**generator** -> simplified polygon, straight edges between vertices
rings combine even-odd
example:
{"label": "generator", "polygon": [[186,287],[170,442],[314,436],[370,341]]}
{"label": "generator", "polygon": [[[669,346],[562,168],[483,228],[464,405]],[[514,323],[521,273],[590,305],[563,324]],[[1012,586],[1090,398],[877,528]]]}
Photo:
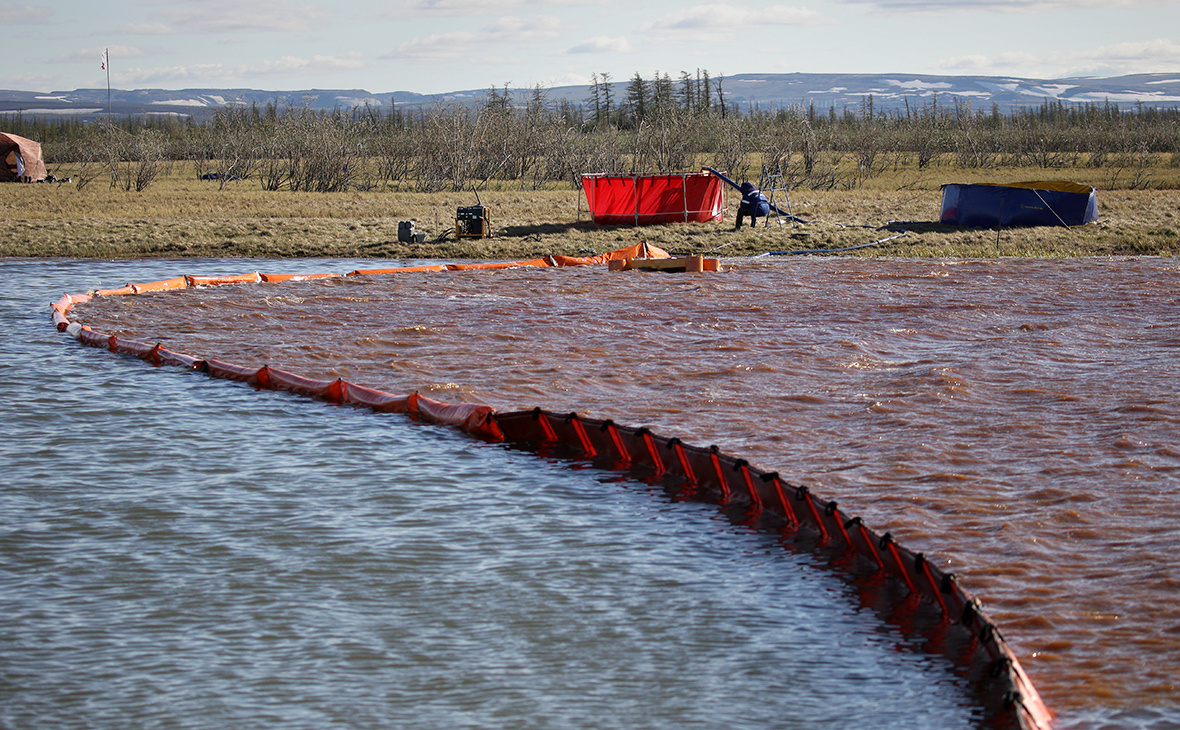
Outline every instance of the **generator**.
{"label": "generator", "polygon": [[456,238],[486,238],[491,237],[491,233],[489,213],[489,207],[479,204],[474,206],[462,207],[457,208],[455,223]]}

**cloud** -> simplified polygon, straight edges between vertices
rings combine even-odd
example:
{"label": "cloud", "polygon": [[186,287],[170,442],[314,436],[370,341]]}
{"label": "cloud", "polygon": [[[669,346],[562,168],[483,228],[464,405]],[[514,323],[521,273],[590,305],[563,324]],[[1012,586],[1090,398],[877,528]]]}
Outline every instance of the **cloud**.
{"label": "cloud", "polygon": [[[474,45],[486,46],[496,43],[512,46],[527,44],[535,45],[540,42],[556,39],[562,26],[560,19],[550,16],[527,19],[509,16],[499,18],[481,27],[478,32],[466,31],[455,31],[418,38],[399,44],[394,50],[382,54],[378,57],[383,60],[438,62],[467,56]],[[495,59],[484,57],[484,63],[502,62],[506,59]]]}
{"label": "cloud", "polygon": [[1107,63],[1118,63],[1150,67],[1157,71],[1168,71],[1180,66],[1180,46],[1166,37],[1138,42],[1127,42],[1101,47],[1095,51],[1078,54],[1080,58],[1090,58]]}
{"label": "cloud", "polygon": [[19,25],[48,23],[54,15],[54,11],[46,7],[20,5],[10,0],[0,1],[0,15],[4,20],[5,25],[15,24]]}
{"label": "cloud", "polygon": [[[419,0],[415,2],[407,3],[403,9],[388,11],[391,15],[400,13],[408,10],[426,13],[446,15],[460,15],[487,14],[489,10],[487,3],[479,0]],[[526,5],[526,0],[500,0],[496,5],[496,10],[501,11]]]}
{"label": "cloud", "polygon": [[572,71],[568,71],[560,76],[550,76],[544,85],[550,88],[554,88],[564,86],[589,86],[592,82],[592,78],[581,73]]}
{"label": "cloud", "polygon": [[624,37],[597,36],[597,37],[587,39],[569,48],[565,53],[574,54],[583,54],[604,53],[621,54],[630,53],[632,49],[628,40]]}
{"label": "cloud", "polygon": [[152,22],[137,25],[156,34],[173,32],[226,33],[249,31],[278,31],[283,32],[312,30],[324,24],[330,16],[326,11],[290,0],[252,0],[248,3],[237,0],[169,0],[162,9],[154,13]]}
{"label": "cloud", "polygon": [[59,81],[53,75],[41,73],[29,73],[0,76],[0,87],[8,89],[17,89],[47,92],[55,88]]}
{"label": "cloud", "polygon": [[593,6],[597,4],[592,0],[499,0],[491,5],[485,0],[412,0],[399,7],[382,12],[382,16],[388,18],[398,18],[408,12],[424,14],[473,17],[502,13],[508,10],[523,8],[551,8],[555,6],[577,6],[582,5]]}
{"label": "cloud", "polygon": [[551,40],[558,37],[563,24],[559,18],[552,16],[541,16],[529,19],[510,17],[501,17],[494,21],[485,25],[481,30],[481,36],[496,41],[515,43],[529,43],[546,40]]}
{"label": "cloud", "polygon": [[359,52],[335,56],[315,55],[309,59],[292,56],[284,56],[277,60],[263,62],[245,67],[245,73],[252,75],[282,76],[315,72],[319,73],[356,70],[365,68],[367,63]]}
{"label": "cloud", "polygon": [[881,11],[932,13],[941,13],[961,11],[1008,12],[1030,13],[1063,10],[1075,11],[1089,8],[1100,9],[1150,7],[1170,4],[1171,0],[906,0],[841,0],[847,4],[870,5]]}
{"label": "cloud", "polygon": [[776,5],[763,8],[750,5],[736,5],[716,3],[692,6],[675,12],[666,14],[657,21],[642,26],[641,30],[647,33],[671,39],[698,41],[715,39],[719,36],[730,37],[735,31],[768,26],[810,26],[833,22],[821,13],[807,8],[783,5]]}
{"label": "cloud", "polygon": [[1029,52],[1018,51],[998,54],[994,56],[989,56],[982,54],[973,54],[953,57],[934,63],[935,67],[941,70],[954,73],[971,74],[978,74],[985,73],[990,74],[1011,75],[1021,69],[1044,66],[1045,59]]}
{"label": "cloud", "polygon": [[452,31],[447,33],[435,34],[422,38],[416,38],[398,45],[395,50],[382,54],[378,58],[384,60],[400,60],[433,63],[462,57],[466,55],[471,44],[475,43],[478,37],[475,33],[468,31]]}
{"label": "cloud", "polygon": [[253,64],[230,65],[218,63],[168,66],[149,68],[134,67],[121,70],[116,66],[113,78],[118,84],[159,85],[163,86],[198,84],[202,86],[234,85],[243,80],[261,76],[273,78],[297,77],[302,78],[327,75],[342,71],[353,71],[365,68],[369,65],[360,54],[345,54],[336,56],[313,56],[309,58],[286,56]]}
{"label": "cloud", "polygon": [[122,26],[120,30],[131,34],[144,35],[172,35],[178,32],[176,28],[165,23],[156,23],[146,22],[144,23],[135,23]]}
{"label": "cloud", "polygon": [[147,55],[145,51],[137,47],[131,46],[114,45],[107,47],[100,47],[82,48],[70,53],[51,58],[49,62],[63,64],[93,64],[97,69],[100,56],[104,51],[109,51],[109,58],[118,63],[131,58],[141,58]]}
{"label": "cloud", "polygon": [[936,68],[949,73],[964,74],[1015,75],[1051,78],[1079,76],[1113,76],[1137,73],[1169,72],[1180,66],[1180,45],[1167,38],[1160,38],[1142,41],[1119,43],[1088,50],[1039,54],[1021,51],[997,54],[993,56],[978,54],[951,57],[935,63]]}

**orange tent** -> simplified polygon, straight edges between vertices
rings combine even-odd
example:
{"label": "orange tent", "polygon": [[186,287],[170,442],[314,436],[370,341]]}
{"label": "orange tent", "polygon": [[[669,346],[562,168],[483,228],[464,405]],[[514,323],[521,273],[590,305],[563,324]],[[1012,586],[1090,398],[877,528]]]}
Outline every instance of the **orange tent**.
{"label": "orange tent", "polygon": [[40,143],[11,133],[0,133],[0,182],[31,182],[43,180],[47,177],[47,170],[43,162]]}

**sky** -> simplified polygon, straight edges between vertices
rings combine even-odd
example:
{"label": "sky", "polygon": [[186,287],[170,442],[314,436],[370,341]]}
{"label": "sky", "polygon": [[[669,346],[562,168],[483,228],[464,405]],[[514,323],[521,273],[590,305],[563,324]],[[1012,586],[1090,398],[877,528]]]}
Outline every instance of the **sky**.
{"label": "sky", "polygon": [[1180,0],[794,0],[795,4],[743,0],[734,3],[685,0],[209,0],[0,0],[0,13],[13,45],[0,63],[0,88],[43,92],[107,87],[101,54],[108,52],[110,86],[122,89],[252,88],[266,90],[361,89],[374,93],[401,91],[436,93],[497,87],[528,88],[588,84],[595,75],[617,81],[702,70],[715,77],[749,73],[887,73],[1006,76],[1039,79],[1158,72],[1180,74]]}

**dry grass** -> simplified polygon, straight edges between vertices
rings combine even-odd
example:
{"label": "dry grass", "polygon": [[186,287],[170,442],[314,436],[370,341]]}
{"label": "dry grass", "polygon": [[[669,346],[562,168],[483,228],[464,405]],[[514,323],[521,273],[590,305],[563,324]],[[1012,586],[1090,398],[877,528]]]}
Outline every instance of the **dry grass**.
{"label": "dry grass", "polygon": [[[0,209],[0,256],[125,258],[179,256],[262,257],[320,256],[378,258],[517,259],[552,253],[573,255],[610,250],[644,240],[679,254],[706,253],[718,256],[741,256],[771,251],[842,248],[872,243],[892,234],[879,228],[894,220],[917,222],[906,236],[842,255],[939,257],[1159,255],[1172,256],[1180,252],[1180,193],[1172,184],[1180,171],[1164,165],[1150,171],[1156,186],[1172,189],[1106,189],[1102,186],[1122,174],[1116,169],[1080,169],[1054,173],[1036,169],[968,171],[955,168],[897,169],[869,179],[853,190],[795,191],[789,199],[794,213],[810,222],[732,230],[732,214],[725,223],[676,224],[638,228],[596,226],[578,213],[581,194],[573,189],[534,191],[495,189],[479,192],[483,204],[490,206],[495,238],[455,240],[453,229],[455,208],[476,203],[473,193],[353,192],[324,194],[262,191],[252,182],[234,182],[221,189],[217,183],[196,180],[189,170],[173,172],[142,193],[113,190],[97,181],[81,189],[71,185],[6,185]],[[1099,187],[1100,222],[1082,227],[991,230],[959,229],[937,225],[943,182],[1008,182],[1017,180],[1065,178]],[[409,245],[397,242],[398,221],[409,220],[429,235],[426,244]],[[730,195],[730,212],[736,211],[736,195]]]}

